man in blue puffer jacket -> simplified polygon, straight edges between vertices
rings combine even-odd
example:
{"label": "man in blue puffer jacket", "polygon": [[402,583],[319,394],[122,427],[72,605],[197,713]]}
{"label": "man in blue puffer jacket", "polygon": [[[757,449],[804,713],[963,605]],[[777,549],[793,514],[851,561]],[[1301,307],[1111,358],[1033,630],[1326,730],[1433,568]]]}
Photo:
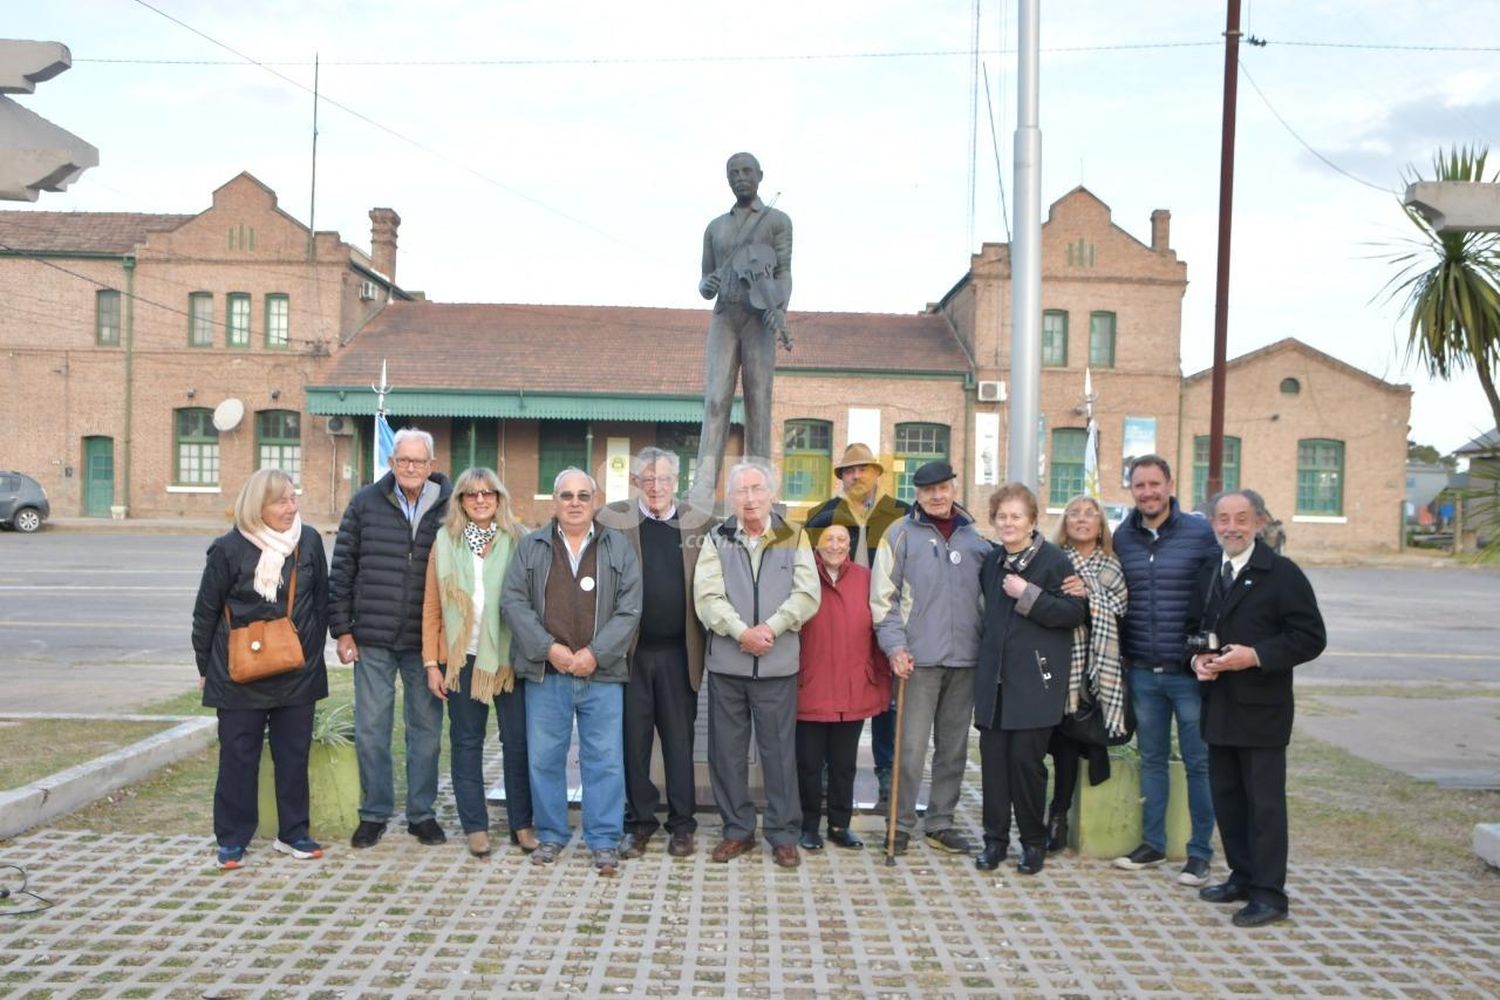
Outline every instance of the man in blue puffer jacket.
{"label": "man in blue puffer jacket", "polygon": [[1214,814],[1208,776],[1207,749],[1200,731],[1201,693],[1184,646],[1194,584],[1204,563],[1219,557],[1219,546],[1208,520],[1179,510],[1169,465],[1160,455],[1145,455],[1131,463],[1130,488],[1136,505],[1112,539],[1124,572],[1130,600],[1121,635],[1122,652],[1129,671],[1129,693],[1136,718],[1138,747],[1141,755],[1142,843],[1128,855],[1115,859],[1116,866],[1130,871],[1154,867],[1166,860],[1166,817],[1169,787],[1168,761],[1172,721],[1176,718],[1179,746],[1186,772],[1191,832],[1187,847],[1188,860],[1176,879],[1184,885],[1201,886],[1208,882]]}

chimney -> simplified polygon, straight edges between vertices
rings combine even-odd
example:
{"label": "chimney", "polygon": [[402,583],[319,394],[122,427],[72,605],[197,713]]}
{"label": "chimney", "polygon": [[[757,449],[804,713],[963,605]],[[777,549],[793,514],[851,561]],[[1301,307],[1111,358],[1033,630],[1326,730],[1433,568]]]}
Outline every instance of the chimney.
{"label": "chimney", "polygon": [[1171,212],[1164,209],[1156,209],[1151,214],[1151,247],[1154,252],[1161,253],[1170,253],[1169,236]]}
{"label": "chimney", "polygon": [[368,213],[372,224],[371,235],[371,259],[374,268],[394,284],[396,279],[397,232],[401,221],[400,216],[391,208],[374,208]]}

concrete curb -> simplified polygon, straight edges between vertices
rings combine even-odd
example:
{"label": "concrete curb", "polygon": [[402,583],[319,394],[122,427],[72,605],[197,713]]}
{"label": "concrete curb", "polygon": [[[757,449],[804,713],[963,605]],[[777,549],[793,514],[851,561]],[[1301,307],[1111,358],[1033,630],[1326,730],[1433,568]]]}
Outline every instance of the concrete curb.
{"label": "concrete curb", "polygon": [[1476,824],[1473,834],[1473,850],[1477,856],[1492,866],[1500,868],[1500,823],[1490,823],[1486,824]]}
{"label": "concrete curb", "polygon": [[0,792],[0,839],[6,839],[52,820],[148,776],[161,767],[189,756],[210,745],[216,737],[217,719],[211,716],[189,717],[132,717],[141,719],[154,718],[167,722],[179,721],[174,727],[101,757],[57,773],[21,788]]}

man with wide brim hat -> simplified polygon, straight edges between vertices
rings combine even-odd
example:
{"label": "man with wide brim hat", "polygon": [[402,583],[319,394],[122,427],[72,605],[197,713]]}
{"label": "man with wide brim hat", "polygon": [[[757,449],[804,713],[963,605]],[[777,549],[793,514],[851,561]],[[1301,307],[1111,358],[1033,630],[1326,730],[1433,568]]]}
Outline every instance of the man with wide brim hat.
{"label": "man with wide brim hat", "polygon": [[[842,487],[842,495],[832,498],[811,511],[805,524],[815,543],[822,529],[834,524],[845,525],[850,537],[850,560],[868,568],[872,566],[881,539],[888,528],[906,515],[910,505],[880,492],[881,479],[885,469],[866,443],[852,441],[833,470]],[[888,711],[871,718],[872,749],[880,801],[888,800],[894,753],[894,712]]]}

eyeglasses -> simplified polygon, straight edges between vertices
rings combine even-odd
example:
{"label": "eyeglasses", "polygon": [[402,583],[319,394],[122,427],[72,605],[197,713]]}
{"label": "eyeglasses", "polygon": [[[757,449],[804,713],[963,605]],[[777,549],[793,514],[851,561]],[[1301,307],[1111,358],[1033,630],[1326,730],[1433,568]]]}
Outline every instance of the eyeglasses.
{"label": "eyeglasses", "polygon": [[667,475],[666,476],[650,477],[638,477],[638,482],[641,487],[646,488],[650,488],[659,484],[665,486],[669,486],[677,481],[677,476]]}
{"label": "eyeglasses", "polygon": [[465,498],[484,501],[490,501],[495,499],[498,495],[497,491],[489,490],[468,491],[461,495]]}
{"label": "eyeglasses", "polygon": [[424,467],[430,464],[432,460],[429,458],[420,458],[392,457],[391,462],[398,467],[411,469]]}
{"label": "eyeglasses", "polygon": [[583,503],[590,503],[594,495],[589,491],[562,491],[556,495],[558,500],[565,503],[576,501]]}

